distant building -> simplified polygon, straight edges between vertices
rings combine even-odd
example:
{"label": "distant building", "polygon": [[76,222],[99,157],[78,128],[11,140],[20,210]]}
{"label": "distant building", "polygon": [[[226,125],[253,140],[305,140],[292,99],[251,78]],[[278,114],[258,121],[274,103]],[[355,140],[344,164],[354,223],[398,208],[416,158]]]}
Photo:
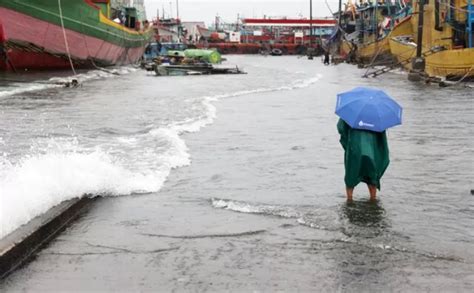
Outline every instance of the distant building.
{"label": "distant building", "polygon": [[336,26],[337,22],[334,18],[314,18],[310,21],[309,19],[296,19],[280,18],[276,19],[270,18],[259,19],[253,18],[243,19],[243,24],[245,28],[276,29],[283,31],[288,31],[303,30],[305,35],[310,35],[310,23],[313,31],[312,35],[330,35],[334,30]]}

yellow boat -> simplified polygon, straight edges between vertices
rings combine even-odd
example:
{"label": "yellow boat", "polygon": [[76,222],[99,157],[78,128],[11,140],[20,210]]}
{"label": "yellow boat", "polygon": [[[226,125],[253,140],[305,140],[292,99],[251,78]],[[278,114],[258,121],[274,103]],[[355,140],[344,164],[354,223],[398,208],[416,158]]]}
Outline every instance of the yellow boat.
{"label": "yellow boat", "polygon": [[393,24],[402,12],[399,6],[394,3],[373,1],[373,3],[368,0],[356,6],[349,0],[344,13],[343,25],[346,24],[346,34],[344,39],[341,44],[341,54],[355,61],[365,63],[374,63],[378,64],[385,63],[393,63],[393,58],[390,49],[389,38],[394,35],[392,31]]}
{"label": "yellow boat", "polygon": [[[384,36],[384,38],[374,41],[360,44],[356,44],[355,58],[359,61],[365,63],[371,62],[374,58],[374,56],[377,60],[384,59],[390,59],[391,53],[388,38]],[[344,55],[349,55],[351,51],[354,46],[355,45],[345,39],[342,44],[341,49]]]}
{"label": "yellow boat", "polygon": [[[428,2],[424,6],[422,44],[422,55],[425,60],[425,67],[424,72],[430,77],[461,78],[474,77],[474,52],[472,36],[472,28],[474,13],[472,2],[465,0],[436,0]],[[389,39],[390,51],[407,70],[412,70],[412,59],[416,57],[417,42],[418,14],[419,8],[418,3],[413,3],[415,13],[411,16],[407,18],[394,27],[393,34]]]}

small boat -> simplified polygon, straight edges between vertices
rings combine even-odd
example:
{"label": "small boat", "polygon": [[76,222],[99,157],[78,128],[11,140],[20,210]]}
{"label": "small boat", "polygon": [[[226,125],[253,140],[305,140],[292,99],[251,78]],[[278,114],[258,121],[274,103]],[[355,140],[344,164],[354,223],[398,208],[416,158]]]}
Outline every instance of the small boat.
{"label": "small boat", "polygon": [[155,65],[154,68],[156,75],[161,76],[173,76],[196,75],[224,74],[244,74],[244,72],[237,67],[216,67],[211,64],[207,63],[202,64],[182,65],[173,65],[167,64]]}
{"label": "small boat", "polygon": [[420,56],[424,61],[424,73],[430,77],[438,77],[450,79],[469,79],[474,77],[474,46],[473,42],[474,10],[474,6],[471,1],[463,0],[453,2],[456,6],[448,5],[442,5],[450,2],[429,1],[424,6],[422,37],[421,44],[417,44],[418,36],[419,7],[418,3],[414,3],[415,13],[402,21],[392,30],[398,34],[389,39],[391,53],[395,56],[400,64],[407,70],[413,70],[412,62],[417,55],[417,47],[421,45]]}

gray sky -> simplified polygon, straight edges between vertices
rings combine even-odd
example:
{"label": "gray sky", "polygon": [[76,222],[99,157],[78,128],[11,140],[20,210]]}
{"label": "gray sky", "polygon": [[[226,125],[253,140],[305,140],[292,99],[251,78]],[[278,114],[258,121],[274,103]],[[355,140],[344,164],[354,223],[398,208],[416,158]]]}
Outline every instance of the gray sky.
{"label": "gray sky", "polygon": [[[310,0],[243,0],[239,1],[235,0],[178,0],[180,18],[184,21],[205,21],[207,25],[211,25],[217,13],[225,22],[235,22],[239,13],[241,17],[249,18],[254,17],[260,18],[264,15],[271,16],[304,17],[309,18],[309,6]],[[156,17],[157,9],[161,16],[164,8],[166,18],[172,13],[173,17],[176,17],[176,0],[145,0],[147,15],[149,19]],[[330,11],[327,6],[325,0],[313,0],[313,15],[314,17],[331,15]],[[337,11],[338,0],[326,0],[333,11]]]}

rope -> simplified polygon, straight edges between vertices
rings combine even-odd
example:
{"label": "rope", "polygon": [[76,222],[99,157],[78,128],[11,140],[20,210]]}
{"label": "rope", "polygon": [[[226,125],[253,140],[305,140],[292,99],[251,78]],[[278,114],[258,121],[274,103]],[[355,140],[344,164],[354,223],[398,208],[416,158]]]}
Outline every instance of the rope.
{"label": "rope", "polygon": [[367,69],[364,75],[362,76],[367,76],[368,72],[369,72],[370,68],[372,68],[376,59],[380,53],[383,47],[381,46],[380,46],[377,51],[375,55],[373,57],[370,63],[367,67]]}
{"label": "rope", "polygon": [[453,83],[449,83],[445,81],[444,81],[442,85],[440,82],[440,86],[446,87],[447,86],[452,86],[460,84],[464,79],[470,75],[471,71],[473,71],[474,70],[474,66],[470,66],[472,67],[467,71],[463,77]]}
{"label": "rope", "polygon": [[469,10],[454,6],[448,3],[439,2],[440,5],[446,6],[458,11],[463,12],[469,12]]}
{"label": "rope", "polygon": [[65,43],[66,50],[72,71],[73,71],[74,75],[77,75],[73,63],[70,53],[69,46],[66,34],[66,32],[64,24],[62,9],[61,4],[61,0],[58,0],[59,15],[62,28],[63,35]]}

